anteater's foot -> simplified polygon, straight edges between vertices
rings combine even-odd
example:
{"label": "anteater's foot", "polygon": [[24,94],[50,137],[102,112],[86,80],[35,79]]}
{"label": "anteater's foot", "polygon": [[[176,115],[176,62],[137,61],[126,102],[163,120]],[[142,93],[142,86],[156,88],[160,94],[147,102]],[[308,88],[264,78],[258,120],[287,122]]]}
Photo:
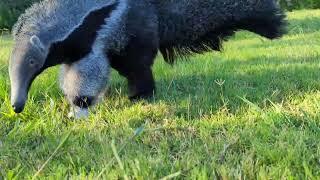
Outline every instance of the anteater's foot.
{"label": "anteater's foot", "polygon": [[133,73],[128,77],[129,95],[129,99],[133,101],[139,100],[142,99],[148,99],[153,97],[155,90],[155,84],[151,68],[146,68],[144,69],[140,69],[140,70]]}
{"label": "anteater's foot", "polygon": [[129,96],[129,99],[132,101],[137,101],[145,99],[149,99],[153,98],[154,94],[155,91],[153,89],[152,91],[148,91],[139,93],[135,95]]}

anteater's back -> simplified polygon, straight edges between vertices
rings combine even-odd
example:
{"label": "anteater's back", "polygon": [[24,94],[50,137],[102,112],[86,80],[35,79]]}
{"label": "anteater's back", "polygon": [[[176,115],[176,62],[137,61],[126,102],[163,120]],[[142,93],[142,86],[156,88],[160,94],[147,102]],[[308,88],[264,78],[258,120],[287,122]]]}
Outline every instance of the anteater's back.
{"label": "anteater's back", "polygon": [[193,52],[200,53],[211,49],[215,50],[219,50],[221,45],[221,41],[227,37],[233,35],[235,31],[242,29],[250,31],[271,39],[280,37],[284,34],[285,18],[284,14],[274,0],[194,0],[162,0],[156,2],[156,5],[159,10],[160,38],[161,50],[167,60],[171,61],[178,55],[184,55]]}

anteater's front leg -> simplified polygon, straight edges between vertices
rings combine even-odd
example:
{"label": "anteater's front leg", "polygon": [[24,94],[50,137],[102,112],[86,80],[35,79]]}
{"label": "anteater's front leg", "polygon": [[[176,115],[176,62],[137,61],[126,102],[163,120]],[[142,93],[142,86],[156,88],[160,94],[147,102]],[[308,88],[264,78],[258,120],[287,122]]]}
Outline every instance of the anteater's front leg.
{"label": "anteater's front leg", "polygon": [[135,100],[147,98],[152,97],[155,92],[155,84],[153,75],[151,67],[144,67],[146,68],[137,69],[133,69],[133,72],[129,73],[131,74],[127,76],[129,92],[129,96],[130,100]]}
{"label": "anteater's front leg", "polygon": [[62,89],[66,97],[71,105],[71,111],[69,115],[73,115],[76,119],[88,117],[89,108],[97,103],[102,97],[106,88],[109,72],[109,66],[106,58],[102,56],[90,55],[85,58],[72,64],[68,65],[66,64],[62,66],[61,76],[60,83]]}
{"label": "anteater's front leg", "polygon": [[139,50],[140,56],[136,54],[131,54],[127,56],[112,56],[111,60],[111,66],[119,72],[122,76],[126,77],[128,81],[129,97],[131,100],[135,100],[143,98],[147,98],[152,97],[155,91],[155,84],[153,75],[152,70],[152,66],[154,59],[156,55],[156,51],[146,51],[141,50],[140,52]]}
{"label": "anteater's front leg", "polygon": [[132,100],[136,100],[142,98],[147,98],[152,97],[155,91],[155,84],[153,75],[152,70],[152,66],[154,62],[155,56],[156,58],[158,48],[157,41],[153,39],[153,35],[147,35],[142,38],[137,37],[132,38],[128,45],[123,51],[121,55],[109,54],[111,67],[117,70],[122,76],[126,77],[128,81],[129,97]]}

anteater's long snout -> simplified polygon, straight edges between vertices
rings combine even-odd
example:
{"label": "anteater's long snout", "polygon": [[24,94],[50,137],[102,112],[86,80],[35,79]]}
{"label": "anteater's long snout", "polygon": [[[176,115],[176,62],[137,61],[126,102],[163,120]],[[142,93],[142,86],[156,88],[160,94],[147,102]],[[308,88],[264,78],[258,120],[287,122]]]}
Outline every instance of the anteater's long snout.
{"label": "anteater's long snout", "polygon": [[11,68],[10,71],[11,91],[10,93],[11,97],[11,105],[15,113],[21,113],[23,110],[25,106],[27,100],[29,87],[30,87],[30,83],[32,82],[31,74],[20,70],[20,69],[24,69],[23,68],[17,69]]}
{"label": "anteater's long snout", "polygon": [[22,87],[20,86],[16,87],[12,86],[11,89],[11,105],[15,113],[21,113],[24,109],[26,103],[27,97],[27,87]]}

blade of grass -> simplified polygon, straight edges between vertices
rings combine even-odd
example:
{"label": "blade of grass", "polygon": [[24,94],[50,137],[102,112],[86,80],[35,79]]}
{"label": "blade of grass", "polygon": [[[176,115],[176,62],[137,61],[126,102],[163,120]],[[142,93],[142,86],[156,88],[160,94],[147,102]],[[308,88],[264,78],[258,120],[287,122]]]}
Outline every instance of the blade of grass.
{"label": "blade of grass", "polygon": [[[135,130],[134,135],[131,137],[124,143],[123,144],[119,150],[118,153],[121,153],[127,145],[130,142],[136,137],[141,135],[144,132],[145,126],[146,125],[148,121],[146,121],[146,123],[142,125],[142,126]],[[109,167],[110,166],[112,165],[115,159],[116,158],[112,158],[103,170],[98,174],[97,179],[101,179],[100,178],[105,172]]]}
{"label": "blade of grass", "polygon": [[160,179],[161,180],[167,180],[175,178],[181,175],[181,171],[178,171],[178,172],[171,174]]}
{"label": "blade of grass", "polygon": [[124,166],[120,158],[115,145],[115,141],[113,139],[111,145],[111,146],[114,156],[116,159],[118,163],[121,170],[123,171],[124,175],[123,175],[125,180],[128,180],[129,179],[125,172]]}
{"label": "blade of grass", "polygon": [[43,170],[46,166],[53,158],[57,153],[62,146],[63,146],[70,136],[72,131],[70,131],[62,140],[55,150],[46,161],[38,170],[34,175],[32,178],[33,179],[34,179],[39,176],[39,175]]}

